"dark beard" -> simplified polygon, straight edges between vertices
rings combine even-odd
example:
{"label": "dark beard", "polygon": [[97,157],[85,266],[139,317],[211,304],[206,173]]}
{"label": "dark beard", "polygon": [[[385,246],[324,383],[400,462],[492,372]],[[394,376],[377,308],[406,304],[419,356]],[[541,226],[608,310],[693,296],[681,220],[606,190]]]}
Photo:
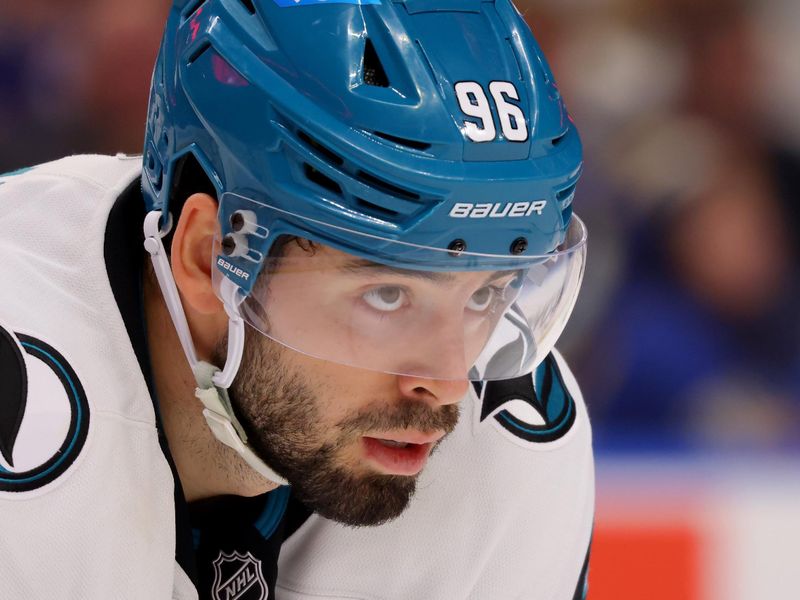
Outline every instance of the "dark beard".
{"label": "dark beard", "polygon": [[[404,399],[394,403],[374,402],[334,426],[339,435],[335,443],[324,442],[331,428],[321,420],[320,399],[311,390],[302,374],[291,369],[282,358],[288,350],[248,327],[244,356],[239,372],[229,392],[239,420],[248,434],[248,443],[265,462],[291,483],[294,495],[311,509],[324,517],[352,526],[368,526],[379,525],[397,517],[406,509],[416,489],[416,477],[378,474],[358,475],[340,464],[340,451],[369,431],[412,428],[423,432],[439,430],[452,431],[458,419],[458,404],[451,404],[435,409],[423,402]],[[216,364],[223,363],[227,348],[222,344],[215,354]]]}

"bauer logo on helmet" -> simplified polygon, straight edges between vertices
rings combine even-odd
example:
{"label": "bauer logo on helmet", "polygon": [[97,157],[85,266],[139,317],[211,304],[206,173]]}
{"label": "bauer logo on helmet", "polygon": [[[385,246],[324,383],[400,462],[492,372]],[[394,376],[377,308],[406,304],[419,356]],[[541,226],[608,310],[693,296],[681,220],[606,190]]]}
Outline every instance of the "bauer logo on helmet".
{"label": "bauer logo on helmet", "polygon": [[455,218],[481,218],[528,217],[535,213],[540,216],[547,204],[547,200],[537,200],[539,201],[527,202],[487,203],[456,203],[451,210],[449,216]]}

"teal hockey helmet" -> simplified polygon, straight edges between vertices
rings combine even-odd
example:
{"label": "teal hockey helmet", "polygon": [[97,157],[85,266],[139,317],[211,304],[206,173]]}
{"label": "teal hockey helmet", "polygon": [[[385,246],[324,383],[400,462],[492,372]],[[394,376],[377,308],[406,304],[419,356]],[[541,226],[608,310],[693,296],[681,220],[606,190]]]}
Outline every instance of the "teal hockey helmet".
{"label": "teal hockey helmet", "polygon": [[[271,338],[295,350],[342,364],[392,373],[437,378],[497,379],[529,372],[551,350],[574,305],[584,268],[586,231],[571,209],[583,158],[580,139],[540,49],[520,14],[509,0],[177,0],[172,7],[153,76],[144,151],[143,190],[149,211],[174,212],[176,182],[187,159],[199,165],[215,188],[219,204],[219,230],[213,269],[219,291],[229,310]],[[311,242],[286,246],[289,239]]]}

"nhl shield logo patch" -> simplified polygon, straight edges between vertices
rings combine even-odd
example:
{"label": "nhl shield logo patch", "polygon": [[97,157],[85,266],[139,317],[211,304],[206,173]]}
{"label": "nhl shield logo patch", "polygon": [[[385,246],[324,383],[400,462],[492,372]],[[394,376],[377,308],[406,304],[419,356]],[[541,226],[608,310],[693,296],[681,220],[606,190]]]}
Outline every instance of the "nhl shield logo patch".
{"label": "nhl shield logo patch", "polygon": [[242,554],[236,551],[232,553],[220,553],[213,563],[215,575],[212,591],[213,600],[267,600],[269,596],[269,590],[262,571],[261,561],[257,559],[250,553]]}

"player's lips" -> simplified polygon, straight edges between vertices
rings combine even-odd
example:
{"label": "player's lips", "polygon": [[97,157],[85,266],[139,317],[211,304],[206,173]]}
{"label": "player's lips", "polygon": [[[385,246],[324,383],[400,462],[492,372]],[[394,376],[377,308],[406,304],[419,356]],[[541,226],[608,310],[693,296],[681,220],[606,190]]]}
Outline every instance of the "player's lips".
{"label": "player's lips", "polygon": [[441,431],[430,434],[410,431],[382,433],[362,438],[365,455],[372,462],[377,464],[384,473],[388,474],[412,476],[417,474],[422,470],[433,447],[445,434]]}

